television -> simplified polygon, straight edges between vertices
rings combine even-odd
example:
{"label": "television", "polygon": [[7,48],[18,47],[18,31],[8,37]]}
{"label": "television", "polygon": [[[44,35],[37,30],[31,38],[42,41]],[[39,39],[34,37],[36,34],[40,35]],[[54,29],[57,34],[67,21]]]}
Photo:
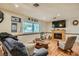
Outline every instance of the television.
{"label": "television", "polygon": [[59,20],[57,21],[52,21],[52,27],[55,28],[65,28],[66,26],[66,20]]}

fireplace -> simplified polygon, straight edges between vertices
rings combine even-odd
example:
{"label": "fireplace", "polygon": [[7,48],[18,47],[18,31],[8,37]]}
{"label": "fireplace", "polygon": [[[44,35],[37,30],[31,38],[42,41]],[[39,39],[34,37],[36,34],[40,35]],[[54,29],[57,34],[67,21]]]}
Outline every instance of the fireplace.
{"label": "fireplace", "polygon": [[62,33],[54,33],[54,39],[62,39]]}
{"label": "fireplace", "polygon": [[65,30],[56,30],[52,31],[52,39],[58,39],[56,40],[60,39],[58,40],[64,40],[65,38]]}

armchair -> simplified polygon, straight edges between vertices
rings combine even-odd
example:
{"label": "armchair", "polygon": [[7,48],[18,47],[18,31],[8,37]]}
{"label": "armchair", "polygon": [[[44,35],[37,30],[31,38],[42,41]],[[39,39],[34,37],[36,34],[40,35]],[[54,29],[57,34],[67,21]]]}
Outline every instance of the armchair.
{"label": "armchair", "polygon": [[59,41],[59,43],[58,47],[63,50],[65,51],[69,51],[72,52],[72,50],[71,50],[75,42],[76,38],[76,36],[70,36],[72,37],[68,37],[68,40],[67,38],[66,42]]}

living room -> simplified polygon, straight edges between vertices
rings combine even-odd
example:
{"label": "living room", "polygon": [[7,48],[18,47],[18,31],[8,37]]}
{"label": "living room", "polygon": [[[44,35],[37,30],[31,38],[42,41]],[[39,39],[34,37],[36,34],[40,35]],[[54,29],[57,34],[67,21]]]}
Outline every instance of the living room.
{"label": "living room", "polygon": [[[77,56],[79,55],[78,51],[79,47],[78,48],[79,40],[79,15],[78,17],[79,13],[79,6],[78,8],[79,4],[77,3],[19,3],[21,4],[15,3],[5,3],[1,4],[0,2],[0,19],[1,17],[0,26],[0,35],[1,39],[0,41],[1,41],[0,45],[1,43],[0,55],[5,56],[5,55],[10,56],[14,56],[18,55],[17,56],[21,55],[28,56],[66,56],[64,55],[69,56]],[[7,48],[7,44],[4,42],[8,40],[6,38],[5,36],[6,36],[12,39],[16,38],[20,42],[25,46],[28,51],[27,54],[14,53],[18,51],[13,50],[11,52],[8,46]],[[71,46],[70,42],[69,45],[72,47],[68,49],[70,50],[68,51],[63,51],[62,47],[60,50],[60,46],[61,47],[59,42],[61,41],[65,41],[67,39],[71,37],[71,38],[75,36],[76,38],[70,41],[74,43]],[[69,41],[68,40],[67,44],[69,42]],[[12,43],[11,41],[10,43]],[[3,47],[4,45],[4,49]]]}

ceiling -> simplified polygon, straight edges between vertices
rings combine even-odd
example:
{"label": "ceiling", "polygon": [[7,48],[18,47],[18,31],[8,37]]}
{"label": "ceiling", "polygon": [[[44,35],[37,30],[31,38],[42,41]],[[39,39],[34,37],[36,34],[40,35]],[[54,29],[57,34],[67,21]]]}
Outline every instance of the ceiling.
{"label": "ceiling", "polygon": [[[39,3],[39,6],[38,7],[34,7],[33,4],[34,3],[21,3],[13,4],[15,3],[11,4],[13,3],[9,4],[10,3],[6,4],[8,3],[2,4],[0,2],[0,8],[9,10],[10,11],[14,12],[27,16],[31,16],[35,18],[37,18],[41,20],[50,21],[54,20],[54,18],[59,19],[65,19],[73,17],[79,17],[78,14],[79,16],[79,4],[77,3]],[[18,7],[15,7],[15,5],[18,5]]]}

